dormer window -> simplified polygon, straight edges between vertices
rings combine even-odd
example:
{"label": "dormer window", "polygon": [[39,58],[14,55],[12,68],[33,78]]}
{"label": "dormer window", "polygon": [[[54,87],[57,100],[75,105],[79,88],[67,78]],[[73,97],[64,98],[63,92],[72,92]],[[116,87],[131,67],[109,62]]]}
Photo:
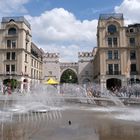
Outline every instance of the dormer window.
{"label": "dormer window", "polygon": [[117,29],[115,25],[112,24],[108,26],[108,33],[113,34],[117,32]]}
{"label": "dormer window", "polygon": [[133,33],[134,31],[134,29],[132,27],[130,30],[130,33]]}
{"label": "dormer window", "polygon": [[15,22],[15,20],[14,19],[10,19],[9,22]]}
{"label": "dormer window", "polygon": [[16,28],[13,28],[13,27],[8,30],[8,35],[15,35],[16,33]]}

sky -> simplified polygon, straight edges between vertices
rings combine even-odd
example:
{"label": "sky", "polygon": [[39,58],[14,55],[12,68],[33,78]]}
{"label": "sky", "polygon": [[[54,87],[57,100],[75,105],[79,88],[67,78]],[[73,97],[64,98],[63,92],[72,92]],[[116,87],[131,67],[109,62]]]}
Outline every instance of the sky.
{"label": "sky", "polygon": [[39,48],[43,48],[44,52],[53,52],[60,53],[60,62],[73,62],[78,60],[78,53],[83,51],[88,52],[92,52],[93,48],[97,46],[96,39],[97,26],[99,15],[103,13],[124,13],[125,24],[140,23],[140,0],[101,0],[103,1],[95,0],[0,0],[0,17],[11,16],[24,16],[28,20],[31,25],[32,31],[32,40]]}

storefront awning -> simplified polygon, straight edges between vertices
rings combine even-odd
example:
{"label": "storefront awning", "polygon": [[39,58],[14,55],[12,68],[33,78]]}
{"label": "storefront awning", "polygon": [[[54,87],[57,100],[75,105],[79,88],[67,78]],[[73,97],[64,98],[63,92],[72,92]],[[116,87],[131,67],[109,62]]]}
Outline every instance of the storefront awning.
{"label": "storefront awning", "polygon": [[59,82],[51,78],[47,79],[49,80],[43,82],[44,84],[48,84],[53,85],[59,84]]}

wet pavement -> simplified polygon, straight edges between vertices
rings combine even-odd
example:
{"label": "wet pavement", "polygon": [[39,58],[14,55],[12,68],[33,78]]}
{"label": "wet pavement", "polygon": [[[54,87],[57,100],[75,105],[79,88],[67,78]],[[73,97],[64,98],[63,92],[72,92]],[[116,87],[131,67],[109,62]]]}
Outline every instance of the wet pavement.
{"label": "wet pavement", "polygon": [[[3,136],[1,136],[1,140],[139,140],[140,138],[140,121],[139,117],[137,119],[129,118],[127,117],[131,114],[137,113],[138,117],[140,113],[139,109],[136,109],[134,113],[128,110],[135,110],[132,108],[120,108],[116,107],[112,108],[104,107],[98,107],[90,105],[73,105],[71,106],[65,106],[61,111],[62,117],[57,119],[54,119],[40,120],[36,123],[32,122],[24,122],[24,124],[16,124],[10,125],[11,127],[8,126],[3,129],[4,131]],[[121,115],[123,115],[122,119]],[[68,122],[70,121],[71,123]],[[2,131],[2,126],[1,129]]]}

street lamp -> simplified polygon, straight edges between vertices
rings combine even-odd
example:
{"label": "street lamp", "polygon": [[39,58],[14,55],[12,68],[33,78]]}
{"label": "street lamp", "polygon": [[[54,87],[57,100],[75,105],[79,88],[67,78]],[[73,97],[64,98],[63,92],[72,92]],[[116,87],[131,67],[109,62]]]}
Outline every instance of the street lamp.
{"label": "street lamp", "polygon": [[136,85],[136,75],[134,75],[134,82]]}

